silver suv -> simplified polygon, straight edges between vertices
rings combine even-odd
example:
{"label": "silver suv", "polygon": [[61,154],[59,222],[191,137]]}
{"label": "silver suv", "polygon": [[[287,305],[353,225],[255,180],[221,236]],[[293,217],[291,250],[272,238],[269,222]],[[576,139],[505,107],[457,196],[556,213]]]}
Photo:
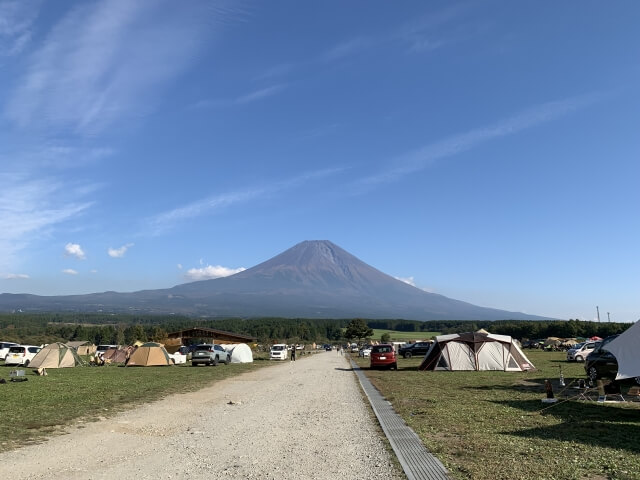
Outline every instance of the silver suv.
{"label": "silver suv", "polygon": [[208,365],[212,365],[216,366],[220,362],[226,364],[230,363],[230,355],[221,345],[207,344],[201,344],[196,346],[192,354],[192,366],[197,366],[201,364]]}

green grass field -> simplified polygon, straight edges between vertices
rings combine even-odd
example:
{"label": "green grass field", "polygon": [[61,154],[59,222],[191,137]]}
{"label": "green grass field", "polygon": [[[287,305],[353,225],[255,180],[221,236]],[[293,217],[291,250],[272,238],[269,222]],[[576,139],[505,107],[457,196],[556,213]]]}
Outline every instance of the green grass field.
{"label": "green grass field", "polygon": [[373,329],[373,335],[372,339],[379,341],[381,337],[384,333],[389,333],[392,341],[408,341],[427,340],[434,336],[440,335],[440,332],[406,332],[389,330],[381,329]]}
{"label": "green grass field", "polygon": [[0,451],[10,450],[37,441],[76,421],[92,421],[142,403],[159,399],[169,394],[196,390],[211,385],[217,381],[270,365],[265,354],[254,355],[255,363],[222,365],[215,367],[192,367],[188,364],[170,367],[123,367],[115,366],[66,368],[62,369],[48,369],[48,375],[40,377],[33,374],[30,368],[25,368],[27,382],[9,382],[9,372],[13,369],[0,364],[0,378],[7,380],[7,384],[0,384],[0,406],[2,430],[0,441]]}
{"label": "green grass field", "polygon": [[[561,366],[568,385],[574,379],[585,378],[583,364],[565,362],[565,353],[525,350],[526,354],[539,370],[527,373],[487,372],[421,372],[416,369],[421,359],[399,359],[398,371],[364,369],[370,379],[420,437],[429,450],[443,462],[457,479],[546,479],[571,480],[602,479],[640,479],[640,403],[610,404],[572,400],[563,402],[565,395],[575,396],[578,392],[570,387],[561,393],[557,383]],[[559,403],[547,409],[543,403],[545,378],[552,380]],[[358,359],[360,366],[368,367],[368,359]]]}

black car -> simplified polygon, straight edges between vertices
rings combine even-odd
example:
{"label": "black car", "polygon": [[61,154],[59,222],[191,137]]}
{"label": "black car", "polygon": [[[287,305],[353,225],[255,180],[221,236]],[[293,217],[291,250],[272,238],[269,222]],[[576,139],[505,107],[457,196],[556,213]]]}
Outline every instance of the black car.
{"label": "black car", "polygon": [[424,356],[427,352],[431,346],[431,342],[415,342],[417,343],[409,344],[405,345],[399,349],[399,354],[405,358],[410,358],[413,356]]}
{"label": "black car", "polygon": [[[607,345],[620,335],[614,335],[604,339],[600,345],[596,348],[586,357],[585,364],[585,371],[588,377],[593,381],[604,378],[614,380],[618,371],[618,364],[617,360],[613,354],[607,350]],[[640,376],[629,380],[640,385]]]}

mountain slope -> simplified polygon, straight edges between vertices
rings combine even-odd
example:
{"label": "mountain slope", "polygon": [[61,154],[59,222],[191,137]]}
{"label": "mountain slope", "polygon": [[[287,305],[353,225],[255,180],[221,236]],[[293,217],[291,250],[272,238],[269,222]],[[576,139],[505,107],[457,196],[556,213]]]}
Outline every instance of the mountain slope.
{"label": "mountain slope", "polygon": [[420,320],[443,319],[483,320],[498,319],[543,319],[535,316],[477,306],[421,290],[398,280],[368,265],[330,241],[305,241],[260,264],[232,276],[183,284],[169,289],[124,293],[108,292],[85,295],[51,297],[0,295],[0,309],[14,309],[102,311],[142,311],[152,313],[175,313],[217,316],[271,316],[325,318],[399,318]]}

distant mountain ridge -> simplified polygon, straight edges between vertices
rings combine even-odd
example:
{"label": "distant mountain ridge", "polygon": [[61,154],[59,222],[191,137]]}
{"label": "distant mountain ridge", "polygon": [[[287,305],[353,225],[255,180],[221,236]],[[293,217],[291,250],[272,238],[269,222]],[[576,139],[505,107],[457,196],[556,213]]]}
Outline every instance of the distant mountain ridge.
{"label": "distant mountain ridge", "polygon": [[174,313],[190,315],[257,317],[263,316],[321,318],[350,318],[357,317],[377,319],[384,318],[422,320],[541,320],[546,318],[522,313],[482,307],[421,290],[394,278],[372,267],[330,241],[303,241],[271,259],[232,276],[183,284],[168,289],[150,290],[127,293],[110,292],[65,296],[41,296],[22,294],[0,294],[0,310],[53,311]]}

